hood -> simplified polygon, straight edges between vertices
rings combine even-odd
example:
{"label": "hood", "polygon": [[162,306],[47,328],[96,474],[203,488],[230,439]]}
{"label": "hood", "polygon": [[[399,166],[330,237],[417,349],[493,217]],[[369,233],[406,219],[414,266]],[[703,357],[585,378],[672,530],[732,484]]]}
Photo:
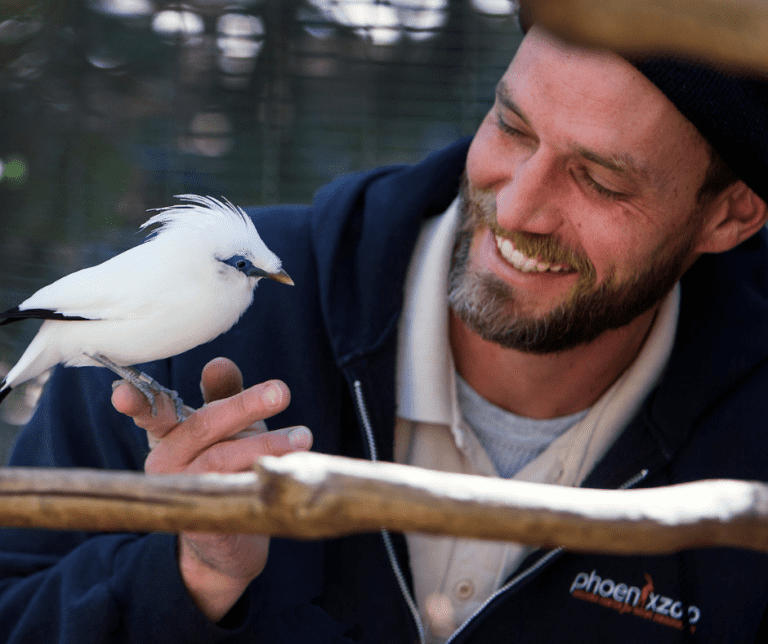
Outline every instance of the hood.
{"label": "hood", "polygon": [[[764,432],[750,429],[755,422],[754,409],[745,409],[742,397],[755,388],[761,389],[768,361],[768,235],[764,229],[727,253],[701,256],[681,280],[681,306],[676,337],[671,356],[659,382],[637,415],[584,483],[585,487],[614,487],[636,474],[640,468],[655,471],[670,462],[687,441],[697,436],[707,444],[721,445],[721,441],[736,440],[733,428],[740,428],[738,441],[745,444],[732,449],[756,450],[764,454]],[[712,477],[712,472],[703,463],[678,473],[687,480]],[[710,451],[723,448],[711,446]]]}
{"label": "hood", "polygon": [[[728,253],[701,256],[682,280],[681,309],[676,340],[670,361],[649,410],[651,420],[668,436],[675,436],[672,427],[690,427],[705,413],[746,380],[768,357],[768,232],[764,229]],[[670,449],[675,449],[682,436],[671,439]]]}
{"label": "hood", "polygon": [[412,166],[394,166],[342,177],[319,191],[313,202],[312,223],[323,315],[338,363],[342,365],[364,353],[375,350],[396,330],[403,299],[403,285],[411,254],[424,219],[444,212],[457,195],[471,138],[466,138]]}

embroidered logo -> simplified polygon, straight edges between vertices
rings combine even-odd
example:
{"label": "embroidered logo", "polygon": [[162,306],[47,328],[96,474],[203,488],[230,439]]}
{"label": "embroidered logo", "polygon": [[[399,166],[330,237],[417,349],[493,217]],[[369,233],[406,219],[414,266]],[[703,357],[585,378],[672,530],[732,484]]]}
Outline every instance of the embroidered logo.
{"label": "embroidered logo", "polygon": [[649,574],[644,575],[646,584],[641,587],[618,583],[611,579],[602,579],[594,569],[591,573],[581,572],[577,574],[570,587],[570,594],[575,598],[593,603],[615,610],[621,614],[630,614],[683,631],[685,613],[690,629],[693,633],[701,617],[701,610],[694,605],[684,606],[682,602],[655,592],[654,582]]}

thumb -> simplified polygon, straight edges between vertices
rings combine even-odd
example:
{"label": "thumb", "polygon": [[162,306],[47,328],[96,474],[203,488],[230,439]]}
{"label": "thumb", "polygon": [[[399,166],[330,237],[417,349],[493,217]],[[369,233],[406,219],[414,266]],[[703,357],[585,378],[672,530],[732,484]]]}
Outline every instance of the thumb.
{"label": "thumb", "polygon": [[205,403],[230,397],[243,391],[243,379],[241,371],[234,362],[226,358],[220,357],[209,361],[203,368],[200,385]]}

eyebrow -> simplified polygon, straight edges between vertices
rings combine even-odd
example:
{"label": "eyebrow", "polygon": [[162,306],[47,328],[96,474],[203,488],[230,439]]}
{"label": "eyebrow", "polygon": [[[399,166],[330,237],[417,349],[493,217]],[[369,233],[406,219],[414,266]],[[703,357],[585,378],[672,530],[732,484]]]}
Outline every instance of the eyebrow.
{"label": "eyebrow", "polygon": [[[584,159],[624,176],[630,176],[651,181],[655,175],[639,162],[631,155],[627,153],[612,155],[601,154],[578,144],[573,144],[572,149]],[[520,107],[516,104],[505,81],[501,78],[496,87],[496,100],[506,109],[512,112],[525,123],[528,127],[532,127],[531,122]]]}
{"label": "eyebrow", "polygon": [[514,101],[511,96],[511,94],[503,78],[496,84],[496,100],[509,110],[519,117],[524,123],[530,127],[531,123],[522,110]]}
{"label": "eyebrow", "polygon": [[629,154],[622,154],[606,156],[602,155],[582,146],[576,145],[573,148],[578,154],[587,160],[610,170],[618,174],[627,176],[627,175],[648,180],[652,178],[652,174]]}

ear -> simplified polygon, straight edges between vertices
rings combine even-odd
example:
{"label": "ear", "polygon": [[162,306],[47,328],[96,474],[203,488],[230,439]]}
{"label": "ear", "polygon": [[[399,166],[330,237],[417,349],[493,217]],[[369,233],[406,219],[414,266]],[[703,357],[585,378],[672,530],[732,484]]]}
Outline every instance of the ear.
{"label": "ear", "polygon": [[731,249],[754,234],[765,225],[768,215],[768,205],[742,181],[737,181],[714,198],[708,207],[695,249],[697,253],[720,253]]}

